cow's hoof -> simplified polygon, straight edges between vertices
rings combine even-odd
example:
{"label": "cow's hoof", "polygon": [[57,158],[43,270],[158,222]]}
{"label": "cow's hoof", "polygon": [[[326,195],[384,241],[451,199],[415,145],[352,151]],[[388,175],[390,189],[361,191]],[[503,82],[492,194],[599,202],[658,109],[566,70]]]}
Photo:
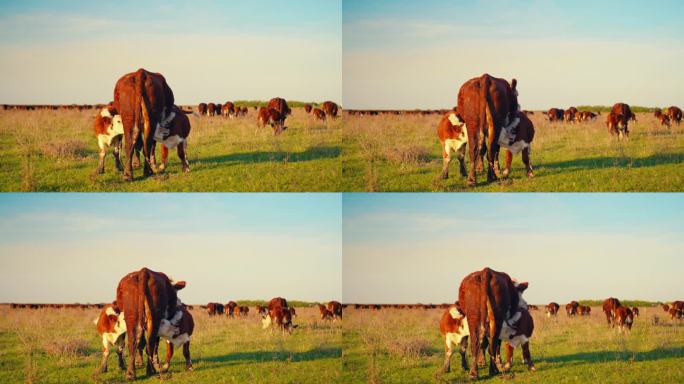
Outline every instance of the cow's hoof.
{"label": "cow's hoof", "polygon": [[185,173],[186,173],[190,172],[190,168],[186,166],[187,167],[183,167],[182,171]]}
{"label": "cow's hoof", "polygon": [[535,372],[536,371],[536,367],[535,369],[534,365],[530,365],[529,367],[528,365],[528,370],[532,372]]}
{"label": "cow's hoof", "polygon": [[100,174],[104,174],[105,172],[104,168],[100,168],[96,169],[95,173],[96,175]]}
{"label": "cow's hoof", "polygon": [[528,172],[527,175],[528,178],[534,178],[534,176],[533,172]]}
{"label": "cow's hoof", "polygon": [[133,181],[133,179],[132,175],[125,175],[124,173],[123,179],[124,181],[129,182]]}
{"label": "cow's hoof", "polygon": [[510,171],[506,169],[507,170],[504,170],[501,174],[502,178],[507,178],[509,176],[510,172]]}
{"label": "cow's hoof", "polygon": [[472,374],[472,372],[469,376],[469,380],[471,381],[475,381],[479,379],[478,378],[477,374]]}
{"label": "cow's hoof", "polygon": [[137,380],[136,379],[136,377],[134,373],[126,373],[126,377],[125,375],[126,380],[131,381]]}
{"label": "cow's hoof", "polygon": [[193,371],[193,367],[191,366],[186,366],[186,370],[189,371]]}
{"label": "cow's hoof", "polygon": [[448,173],[442,173],[440,177],[442,177],[440,178],[444,180],[448,179]]}

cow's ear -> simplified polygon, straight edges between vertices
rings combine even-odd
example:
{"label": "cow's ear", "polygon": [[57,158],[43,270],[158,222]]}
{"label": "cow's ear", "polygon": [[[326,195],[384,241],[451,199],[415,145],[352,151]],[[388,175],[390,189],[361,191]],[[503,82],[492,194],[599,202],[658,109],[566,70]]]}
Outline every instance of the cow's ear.
{"label": "cow's ear", "polygon": [[178,281],[180,282],[176,282],[173,286],[176,291],[183,289],[186,285],[186,282],[184,281]]}
{"label": "cow's ear", "polygon": [[524,283],[519,283],[516,288],[517,288],[517,290],[521,292],[525,291],[528,287],[528,282],[522,282]]}
{"label": "cow's ear", "polygon": [[515,78],[513,80],[512,78],[511,86],[513,91],[516,91],[517,81]]}

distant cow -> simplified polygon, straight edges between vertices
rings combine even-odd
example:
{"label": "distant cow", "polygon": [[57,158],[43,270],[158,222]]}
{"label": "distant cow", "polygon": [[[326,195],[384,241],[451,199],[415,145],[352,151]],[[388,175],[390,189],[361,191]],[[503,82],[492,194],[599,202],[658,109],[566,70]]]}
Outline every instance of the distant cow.
{"label": "distant cow", "polygon": [[563,109],[555,108],[551,108],[547,113],[547,117],[550,122],[559,121],[563,121],[565,112]]}
{"label": "distant cow", "polygon": [[546,312],[548,317],[552,316],[556,316],[560,307],[560,305],[559,304],[555,302],[550,302],[546,307]]}
{"label": "distant cow", "polygon": [[577,315],[577,309],[579,305],[579,303],[578,302],[573,300],[574,301],[572,301],[566,305],[565,309],[568,316],[573,316]]}
{"label": "distant cow", "polygon": [[614,318],[614,325],[618,326],[620,331],[624,331],[624,329],[631,330],[633,323],[633,315],[632,310],[628,307],[623,306],[619,306],[615,311]]}
{"label": "distant cow", "polygon": [[327,305],[327,309],[331,312],[334,318],[337,319],[337,318],[342,319],[342,305],[340,302],[336,301],[330,301]]}
{"label": "distant cow", "polygon": [[576,115],[578,111],[577,110],[575,107],[571,107],[564,111],[564,115],[563,117],[565,122],[574,122],[575,120]]}
{"label": "distant cow", "polygon": [[634,317],[639,317],[639,311],[638,307],[634,306],[632,309],[632,314],[633,312]]}
{"label": "distant cow", "polygon": [[266,315],[262,316],[262,323],[263,329],[269,328],[273,329],[273,326],[277,326],[284,333],[292,334],[293,329],[298,326],[292,323],[292,318],[293,314],[287,304],[287,300],[286,299],[279,297],[271,299],[268,305],[268,311]]}
{"label": "distant cow", "polygon": [[224,103],[221,108],[222,115],[230,117],[236,116],[236,111],[234,103],[233,103],[229,101],[225,103]]}
{"label": "distant cow", "polygon": [[326,112],[325,112],[319,108],[314,108],[312,112],[314,117],[319,120],[324,121],[326,120]]}
{"label": "distant cow", "polygon": [[291,114],[291,110],[288,105],[285,99],[277,97],[272,99],[268,101],[267,107],[272,108],[278,111],[282,117],[283,123],[287,116]]}
{"label": "distant cow", "polygon": [[629,134],[628,124],[633,115],[629,106],[629,105],[622,103],[616,103],[612,108],[607,118],[606,124],[611,135],[617,134],[618,139],[622,138],[624,135],[625,139]]}
{"label": "distant cow", "polygon": [[215,116],[216,114],[217,107],[215,103],[208,103],[207,108],[209,117],[210,116]]}
{"label": "distant cow", "polygon": [[267,107],[260,107],[257,118],[257,126],[264,127],[269,124],[273,129],[274,135],[278,135],[288,128],[283,124],[285,120],[279,111],[273,108]]}
{"label": "distant cow", "polygon": [[[494,271],[486,267],[481,271],[471,273],[462,280],[459,289],[458,301],[460,310],[466,315],[469,329],[472,356],[478,356],[486,327],[491,339],[489,347],[490,363],[489,370],[490,374],[498,373],[497,365],[500,361],[500,336],[504,321],[509,321],[519,313],[521,308],[527,310],[527,304],[521,295],[529,284],[525,283],[515,284],[506,273]],[[470,378],[477,378],[477,364],[471,364]]]}
{"label": "distant cow", "polygon": [[329,310],[323,305],[319,303],[318,306],[319,311],[321,318],[321,320],[332,320],[333,318],[333,313]]}
{"label": "distant cow", "polygon": [[225,305],[226,311],[226,315],[231,316],[229,317],[234,317],[235,313],[235,309],[239,306],[238,305],[235,301],[230,301],[226,304]]}
{"label": "distant cow", "polygon": [[671,125],[669,116],[665,114],[660,114],[657,118],[661,125],[662,126],[670,127]]}
{"label": "distant cow", "polygon": [[678,126],[681,122],[682,118],[682,110],[678,107],[674,106],[670,106],[667,110],[667,114],[671,121],[675,122]]}
{"label": "distant cow", "polygon": [[257,314],[260,315],[264,315],[266,314],[268,310],[267,307],[261,306],[262,305],[257,305],[256,308]]}
{"label": "distant cow", "polygon": [[[116,306],[124,312],[124,317],[128,334],[128,344],[129,356],[134,356],[136,347],[141,344],[143,336],[146,349],[147,358],[147,375],[160,371],[157,348],[161,320],[169,320],[176,314],[178,302],[177,291],[185,287],[185,282],[172,283],[168,277],[162,273],[143,268],[139,271],[130,273],[122,278],[118,285],[116,293]],[[135,368],[134,359],[129,359],[126,379],[135,379]]]}
{"label": "distant cow", "polygon": [[611,297],[603,301],[602,307],[603,311],[606,316],[607,322],[609,325],[614,326],[615,324],[615,320],[616,312],[617,308],[621,306],[619,299]]}
{"label": "distant cow", "polygon": [[[337,117],[338,111],[338,105],[335,103],[331,101],[326,101],[322,103],[322,108],[326,115],[329,116],[334,119]],[[681,115],[681,110],[680,113]]]}
{"label": "distant cow", "polygon": [[577,315],[582,316],[587,316],[591,314],[591,307],[589,306],[579,305],[577,308]]}
{"label": "distant cow", "polygon": [[484,154],[486,149],[488,163],[487,178],[490,182],[497,178],[495,170],[498,166],[499,138],[502,129],[507,129],[516,112],[520,110],[518,102],[516,88],[517,82],[514,78],[510,84],[504,79],[496,78],[484,73],[481,77],[470,79],[459,88],[457,106],[455,112],[457,118],[456,123],[463,124],[467,131],[467,141],[471,167],[468,175],[467,184],[473,187],[476,183],[476,171],[478,167],[478,158]]}
{"label": "distant cow", "polygon": [[161,74],[149,72],[141,68],[137,71],[123,76],[117,81],[114,91],[114,97],[113,108],[121,115],[124,131],[125,153],[127,157],[124,169],[124,179],[128,181],[133,180],[132,163],[133,153],[136,142],[141,138],[144,161],[144,175],[148,176],[156,172],[156,167],[153,162],[154,138],[158,126],[165,127],[173,117],[174,96],[172,91]]}
{"label": "distant cow", "polygon": [[199,115],[207,115],[207,113],[208,107],[206,103],[200,103],[198,106],[198,111]]}
{"label": "distant cow", "polygon": [[211,302],[207,304],[207,312],[209,316],[220,315],[224,314],[225,308],[223,304]]}
{"label": "distant cow", "polygon": [[307,114],[311,112],[312,110],[312,105],[310,104],[305,104],[304,107],[304,109]]}

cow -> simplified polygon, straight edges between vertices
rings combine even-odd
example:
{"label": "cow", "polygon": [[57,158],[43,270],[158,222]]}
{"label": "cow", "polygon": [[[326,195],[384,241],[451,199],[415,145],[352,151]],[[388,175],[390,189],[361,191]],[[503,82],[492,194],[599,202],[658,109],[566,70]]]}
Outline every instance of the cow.
{"label": "cow", "polygon": [[654,116],[655,118],[659,118],[663,113],[662,114],[662,109],[658,108],[655,108],[654,111]]}
{"label": "cow", "polygon": [[486,151],[488,163],[487,177],[488,181],[496,181],[498,169],[498,161],[496,157],[499,151],[499,144],[498,139],[502,129],[509,129],[509,125],[514,113],[520,110],[518,102],[516,88],[517,82],[514,78],[510,85],[506,80],[493,77],[484,73],[481,77],[471,79],[464,83],[459,90],[455,115],[458,119],[453,122],[463,124],[467,132],[467,141],[471,166],[467,180],[468,186],[474,186],[476,182],[476,170],[482,167],[481,157]]}
{"label": "cow", "polygon": [[612,108],[606,120],[606,124],[611,135],[617,134],[618,140],[623,137],[627,138],[629,134],[628,123],[632,116],[631,108],[626,103],[616,103]]}
{"label": "cow", "polygon": [[110,349],[114,346],[118,359],[118,364],[121,371],[126,369],[124,357],[126,326],[124,315],[118,308],[111,304],[107,304],[101,312],[99,316],[95,321],[98,333],[102,337],[103,355],[102,360],[97,373],[107,372],[108,358],[110,353]]}
{"label": "cow", "polygon": [[631,308],[627,307],[621,305],[615,309],[613,323],[619,327],[620,332],[623,332],[625,328],[630,331],[633,324],[633,314]]}
{"label": "cow", "polygon": [[[165,335],[164,335],[167,345],[166,363],[163,367],[163,370],[168,370],[174,352],[174,348],[183,347],[183,353],[185,360],[186,370],[191,371],[193,370],[190,352],[190,339],[194,330],[194,321],[192,315],[188,310],[185,305],[179,305],[179,311],[183,314],[177,322],[178,331],[170,337]],[[164,323],[166,320],[162,320]]]}
{"label": "cow", "polygon": [[127,159],[124,169],[124,180],[129,181],[133,180],[132,163],[133,153],[136,142],[142,137],[142,148],[144,160],[144,175],[148,176],[156,172],[156,167],[154,163],[154,137],[158,126],[164,128],[173,119],[174,95],[162,74],[148,72],[142,68],[137,71],[125,75],[118,80],[115,86],[113,108],[121,115],[124,131],[125,152]]}
{"label": "cow", "polygon": [[660,114],[657,118],[662,126],[670,127],[671,125],[670,121],[671,121],[669,116],[665,114]]}
{"label": "cow", "polygon": [[327,304],[327,308],[332,314],[334,319],[338,319],[336,318],[342,319],[342,305],[340,302],[336,301],[331,301]]}
{"label": "cow", "polygon": [[589,306],[579,305],[577,308],[577,315],[582,316],[587,316],[591,314],[591,307]]}
{"label": "cow", "polygon": [[547,317],[556,316],[560,307],[560,305],[559,304],[555,302],[550,302],[546,307],[546,309]]}
{"label": "cow", "polygon": [[268,311],[262,318],[262,325],[263,329],[271,327],[271,332],[274,325],[281,329],[284,335],[286,331],[289,335],[298,325],[292,324],[292,312],[287,304],[287,300],[280,297],[272,298],[268,305]]}
{"label": "cow", "polygon": [[319,311],[321,319],[322,320],[332,320],[333,318],[333,313],[329,310],[323,305],[319,303],[318,306]]}
{"label": "cow", "polygon": [[619,299],[611,297],[604,300],[602,307],[603,311],[606,316],[607,322],[610,326],[615,326],[615,316],[617,308],[621,306]]}
{"label": "cow", "polygon": [[312,105],[307,103],[307,104],[304,105],[304,109],[307,114],[311,112],[312,110]]}
{"label": "cow", "polygon": [[207,115],[208,111],[208,107],[206,103],[200,103],[198,106],[198,111],[199,115]]}
{"label": "cow", "polygon": [[[461,314],[465,313],[468,323],[472,357],[478,356],[486,332],[485,325],[491,340],[489,347],[490,362],[489,369],[490,374],[495,374],[499,372],[497,365],[500,361],[500,336],[504,321],[516,321],[519,317],[520,309],[527,309],[527,304],[522,297],[522,293],[528,287],[527,283],[514,283],[510,277],[505,273],[495,271],[485,267],[483,270],[471,273],[462,280],[459,289],[458,301]],[[478,375],[477,364],[471,364],[470,379],[476,379]]]}
{"label": "cow", "polygon": [[319,120],[324,121],[326,120],[326,112],[319,108],[314,108],[312,111],[314,117]]}
{"label": "cow", "polygon": [[232,117],[237,116],[236,109],[234,103],[227,101],[228,102],[224,103],[222,107],[221,106],[222,114],[225,116]]}
{"label": "cow", "polygon": [[565,111],[563,109],[555,108],[550,108],[548,112],[547,113],[547,117],[549,121],[550,122],[559,121],[563,121]]}
{"label": "cow", "polygon": [[207,312],[209,316],[220,315],[224,313],[225,309],[224,305],[219,303],[215,303],[213,302],[207,304]]}
{"label": "cow", "polygon": [[174,116],[167,127],[159,127],[155,136],[155,141],[162,145],[162,160],[159,169],[161,173],[167,168],[169,149],[177,148],[177,154],[181,162],[182,172],[190,172],[189,162],[187,158],[187,139],[190,133],[191,127],[190,122],[186,114],[187,112],[174,105],[172,109]]}
{"label": "cow", "polygon": [[266,314],[268,310],[267,307],[259,305],[257,305],[256,308],[257,314],[262,316]]}
{"label": "cow", "polygon": [[264,127],[268,124],[273,128],[274,135],[278,135],[288,128],[284,124],[285,120],[279,111],[273,108],[267,107],[260,107],[257,118],[257,126]]}
{"label": "cow", "polygon": [[684,318],[684,310],[673,307],[669,307],[667,311],[666,312],[670,315],[671,319],[672,320],[676,319],[680,319]]}
{"label": "cow", "polygon": [[95,118],[93,126],[98,141],[99,153],[99,162],[95,173],[104,174],[104,163],[107,150],[110,146],[113,148],[113,154],[115,161],[116,167],[118,171],[123,171],[123,167],[120,158],[120,152],[124,130],[120,115],[117,114],[112,102],[107,107],[103,108]]}
{"label": "cow", "polygon": [[569,316],[573,316],[577,315],[577,309],[579,305],[579,303],[578,302],[573,300],[569,303],[565,305],[567,306],[565,307],[567,315]]}
{"label": "cow", "polygon": [[241,306],[237,307],[240,309],[240,315],[244,316],[248,316],[249,312],[249,307],[247,306]]}
{"label": "cow", "polygon": [[534,138],[535,132],[534,126],[531,120],[523,112],[516,112],[514,115],[520,122],[511,130],[502,129],[499,139],[499,146],[506,148],[506,162],[502,175],[505,179],[509,175],[513,157],[516,153],[522,153],[522,159],[525,166],[528,178],[532,178],[534,176],[529,157],[530,145]]}
{"label": "cow", "polygon": [[570,108],[564,111],[563,118],[564,121],[568,123],[574,122],[576,117],[577,109],[573,107]]}
{"label": "cow", "polygon": [[460,175],[465,178],[467,175],[464,161],[465,157],[466,146],[468,142],[468,131],[462,121],[456,115],[454,110],[443,115],[437,128],[437,132],[442,148],[443,164],[441,176],[442,179],[448,179],[448,170],[452,152],[456,152],[459,163]]}
{"label": "cow", "polygon": [[[185,282],[181,281],[174,283],[163,273],[152,271],[145,267],[136,272],[129,273],[120,280],[116,292],[116,306],[124,312],[124,318],[128,335],[128,344],[129,356],[134,356],[136,348],[144,337],[147,359],[147,374],[152,374],[160,371],[157,348],[162,320],[169,320],[175,316],[178,304],[177,291],[185,287]],[[128,367],[126,374],[127,380],[135,379],[135,368],[134,359],[129,358]]]}
{"label": "cow", "polygon": [[635,317],[639,317],[639,311],[638,307],[634,306],[635,307],[631,307],[633,308],[631,309],[634,316]]}
{"label": "cow", "polygon": [[208,116],[215,116],[216,114],[216,107],[217,107],[215,103],[211,103],[211,102],[207,104]]}
{"label": "cow", "polygon": [[661,304],[662,309],[667,313],[669,313],[670,306],[666,304]]}
{"label": "cow", "polygon": [[534,327],[534,322],[532,317],[527,309],[522,308],[517,312],[521,315],[513,324],[509,324],[509,321],[504,321],[500,337],[501,341],[505,342],[506,358],[506,362],[504,366],[505,371],[511,370],[513,353],[516,346],[521,346],[523,357],[523,363],[527,365],[528,370],[534,372],[536,370],[532,361],[529,346],[529,340],[533,333]]}
{"label": "cow", "polygon": [[679,108],[675,106],[670,106],[667,110],[666,112],[671,121],[675,122],[678,125],[680,125],[682,118],[682,110]]}
{"label": "cow", "polygon": [[468,366],[466,354],[468,342],[468,338],[470,334],[467,320],[465,316],[459,309],[459,305],[451,305],[443,314],[440,321],[440,332],[444,338],[445,342],[445,357],[442,372],[446,373],[450,371],[450,362],[454,349],[458,348],[461,358],[461,365],[464,371],[468,371]]}
{"label": "cow", "polygon": [[326,115],[329,116],[334,119],[337,117],[338,111],[338,105],[335,103],[331,101],[326,101],[322,103],[322,108]]}
{"label": "cow", "polygon": [[283,123],[287,116],[291,114],[291,110],[288,105],[285,99],[277,97],[272,99],[268,101],[267,107],[272,108],[278,111],[282,117]]}
{"label": "cow", "polygon": [[227,316],[234,317],[235,313],[235,309],[239,306],[238,305],[235,301],[230,301],[226,304],[225,305],[226,310],[225,312]]}

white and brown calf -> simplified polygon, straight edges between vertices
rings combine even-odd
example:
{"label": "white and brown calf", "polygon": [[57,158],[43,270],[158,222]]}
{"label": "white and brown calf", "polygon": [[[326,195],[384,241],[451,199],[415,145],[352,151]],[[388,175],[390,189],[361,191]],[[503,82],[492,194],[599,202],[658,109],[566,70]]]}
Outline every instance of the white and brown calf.
{"label": "white and brown calf", "polygon": [[443,153],[443,166],[441,176],[444,180],[448,178],[448,170],[451,159],[451,154],[456,152],[459,163],[460,172],[463,177],[467,176],[464,163],[465,152],[468,139],[467,129],[464,122],[460,120],[458,116],[453,112],[449,112],[442,116],[437,131]]}
{"label": "white and brown calf", "polygon": [[290,308],[277,306],[270,309],[266,315],[262,316],[262,328],[266,329],[270,327],[272,333],[274,326],[279,328],[283,334],[291,334],[294,329],[299,326],[292,323],[292,318],[293,314]]}
{"label": "white and brown calf", "polygon": [[503,127],[499,136],[498,142],[500,146],[507,149],[506,154],[506,161],[502,176],[506,177],[510,174],[510,170],[513,156],[522,152],[522,158],[523,162],[526,167],[527,175],[530,178],[534,176],[530,161],[529,155],[531,142],[533,141],[535,132],[533,123],[523,112],[517,111],[514,115],[513,121],[507,127]]}
{"label": "white and brown calf", "polygon": [[506,362],[504,368],[505,372],[512,367],[512,359],[515,348],[521,345],[523,357],[523,364],[526,364],[530,371],[536,370],[532,361],[529,346],[529,340],[532,335],[534,327],[533,319],[528,310],[520,308],[512,317],[504,321],[500,335],[500,340],[505,343],[506,357]]}
{"label": "white and brown calf", "polygon": [[107,371],[107,361],[112,348],[114,348],[117,353],[119,368],[125,371],[126,367],[123,355],[125,344],[126,324],[124,318],[124,314],[111,304],[109,304],[104,307],[99,316],[94,322],[97,326],[97,330],[102,339],[103,355],[101,363],[97,372],[101,373]]}
{"label": "white and brown calf", "polygon": [[181,162],[183,172],[190,172],[189,164],[186,151],[187,147],[187,140],[191,129],[190,122],[186,114],[192,112],[186,112],[174,105],[171,114],[157,128],[155,132],[155,141],[162,145],[162,161],[159,169],[162,171],[166,169],[168,162],[168,153],[170,149],[176,148],[178,156]]}
{"label": "white and brown calf", "polygon": [[122,144],[123,132],[124,134],[123,125],[121,118],[110,105],[102,109],[95,119],[94,124],[94,130],[98,141],[99,153],[99,162],[95,173],[104,173],[104,164],[107,148],[112,147],[117,170],[122,171],[123,167],[120,158],[120,152]]}
{"label": "white and brown calf", "polygon": [[452,305],[444,312],[440,321],[440,332],[444,338],[445,342],[445,359],[442,371],[446,373],[450,371],[450,360],[455,348],[458,348],[461,356],[461,364],[464,371],[468,371],[468,366],[466,354],[468,344],[469,330],[468,323],[464,315],[458,309],[456,305]]}

